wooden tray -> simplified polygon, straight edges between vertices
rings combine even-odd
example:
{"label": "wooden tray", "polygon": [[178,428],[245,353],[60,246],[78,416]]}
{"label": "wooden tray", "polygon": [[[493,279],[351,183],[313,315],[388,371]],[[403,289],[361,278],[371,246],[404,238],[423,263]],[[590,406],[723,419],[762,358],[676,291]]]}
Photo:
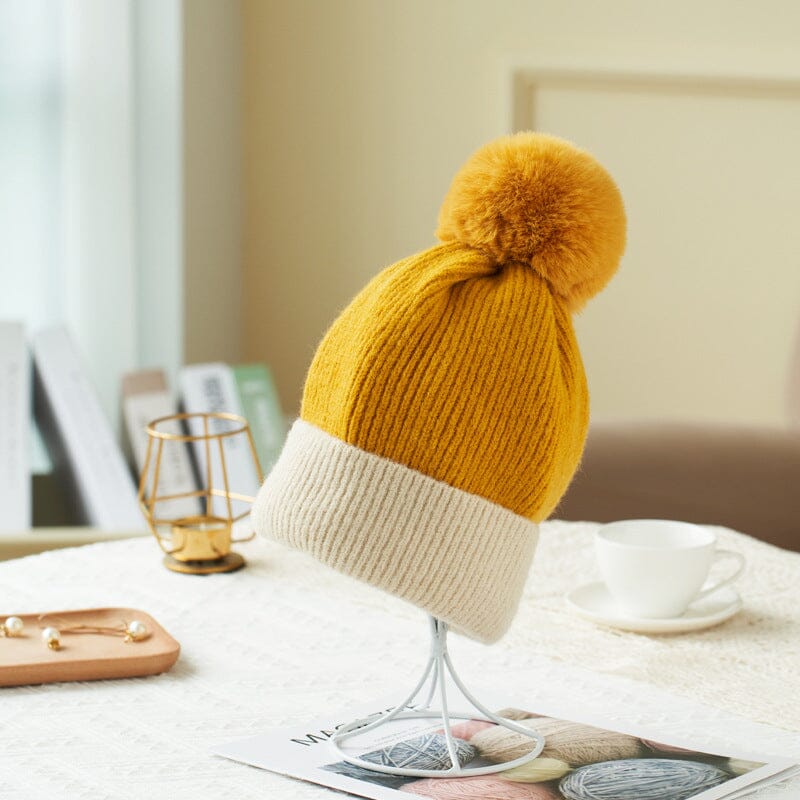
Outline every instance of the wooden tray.
{"label": "wooden tray", "polygon": [[[151,616],[140,610],[127,608],[97,608],[79,610],[48,612],[44,615],[20,614],[25,626],[22,637],[0,637],[0,686],[12,686],[63,681],[76,681],[143,676],[161,673],[171,668],[178,658],[180,646]],[[64,628],[79,624],[114,627],[137,619],[146,625],[150,633],[147,639],[126,644],[122,636],[87,633],[61,633],[61,649],[52,652],[42,640],[40,625]],[[13,614],[0,615],[1,621]]]}

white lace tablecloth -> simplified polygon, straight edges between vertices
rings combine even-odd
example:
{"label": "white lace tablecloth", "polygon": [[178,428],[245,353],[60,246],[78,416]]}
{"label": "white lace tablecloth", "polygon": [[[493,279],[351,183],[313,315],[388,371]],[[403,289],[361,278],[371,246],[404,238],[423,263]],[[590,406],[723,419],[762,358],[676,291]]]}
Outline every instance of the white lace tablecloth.
{"label": "white lace tablecloth", "polygon": [[[212,745],[307,720],[407,688],[428,652],[425,616],[411,606],[333,572],[305,556],[262,541],[242,546],[249,568],[236,574],[201,577],[176,575],[163,569],[155,541],[140,539],[56,551],[0,564],[0,615],[105,606],[129,606],[150,612],[182,645],[182,656],[170,673],[147,678],[0,689],[0,798],[149,798],[248,798],[288,800],[341,794],[207,755]],[[578,699],[588,715],[603,715],[611,726],[651,724],[714,751],[737,748],[800,760],[800,557],[727,531],[719,531],[722,543],[747,555],[749,567],[740,585],[746,608],[718,629],[683,636],[651,637],[602,630],[569,614],[562,599],[566,590],[594,576],[590,539],[594,524],[546,523],[521,610],[507,637],[491,648],[454,636],[450,649],[463,677],[477,687],[492,685],[535,703]],[[752,796],[762,798],[800,798],[800,779]],[[0,639],[0,657],[14,641]]]}

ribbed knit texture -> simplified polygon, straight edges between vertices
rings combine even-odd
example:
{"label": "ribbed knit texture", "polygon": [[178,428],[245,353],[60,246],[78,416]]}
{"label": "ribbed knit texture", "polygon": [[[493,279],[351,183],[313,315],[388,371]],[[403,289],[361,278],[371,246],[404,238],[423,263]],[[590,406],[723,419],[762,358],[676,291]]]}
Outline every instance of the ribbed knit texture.
{"label": "ribbed knit texture", "polygon": [[251,516],[256,531],[308,553],[336,569],[414,603],[469,636],[488,643],[499,638],[509,626],[518,604],[539,534],[536,524],[484,499],[453,488],[430,477],[346,443],[299,419],[292,428],[280,457],[254,503]]}
{"label": "ribbed knit texture", "polygon": [[379,273],[336,319],[317,350],[306,379],[300,421],[291,430],[284,453],[260,490],[253,512],[256,531],[309,552],[331,566],[406,599],[471,636],[487,642],[502,636],[513,618],[533,552],[536,524],[554,510],[578,466],[588,425],[588,389],[570,315],[605,285],[616,269],[625,244],[625,215],[621,196],[611,177],[591,155],[558,138],[528,132],[498,139],[475,152],[456,175],[442,205],[437,232],[442,244],[400,261]]}
{"label": "ribbed knit texture", "polygon": [[514,263],[498,266],[491,257],[466,245],[450,244],[432,248],[389,267],[368,284],[333,324],[319,347],[307,377],[300,417],[338,438],[537,521],[547,518],[558,502],[578,465],[588,422],[588,391],[567,305],[529,265]]}

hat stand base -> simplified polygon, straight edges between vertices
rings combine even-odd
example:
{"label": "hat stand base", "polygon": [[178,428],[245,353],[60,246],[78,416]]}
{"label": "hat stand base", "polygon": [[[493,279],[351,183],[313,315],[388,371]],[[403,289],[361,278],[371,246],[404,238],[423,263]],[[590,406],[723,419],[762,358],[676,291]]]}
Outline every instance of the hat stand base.
{"label": "hat stand base", "polygon": [[[494,714],[472,695],[456,672],[447,650],[448,624],[430,616],[431,640],[431,653],[422,675],[415,687],[403,703],[380,714],[352,721],[339,728],[330,740],[339,757],[348,763],[366,770],[400,776],[436,778],[464,777],[491,774],[519,766],[537,757],[544,748],[544,736],[536,731]],[[346,753],[341,747],[344,742],[387,725],[393,721],[404,719],[429,719],[440,723],[446,740],[450,766],[439,769],[416,769],[377,764]],[[455,719],[488,721],[528,737],[532,740],[531,751],[523,756],[503,763],[472,767],[463,767],[458,760],[456,743],[451,730],[451,722]],[[448,675],[466,700],[470,703],[477,713],[456,712],[449,710],[446,685]]]}

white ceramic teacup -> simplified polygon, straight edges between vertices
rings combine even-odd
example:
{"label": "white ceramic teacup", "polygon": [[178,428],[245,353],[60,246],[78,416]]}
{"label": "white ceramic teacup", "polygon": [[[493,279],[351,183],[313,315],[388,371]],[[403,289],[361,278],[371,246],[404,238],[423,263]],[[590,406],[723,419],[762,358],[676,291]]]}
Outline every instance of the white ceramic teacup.
{"label": "white ceramic teacup", "polygon": [[[601,526],[595,537],[596,552],[601,574],[611,595],[627,615],[643,618],[666,618],[677,617],[684,613],[692,602],[704,597],[733,582],[742,572],[745,562],[741,554],[716,548],[716,536],[710,529],[689,523],[665,520],[625,520]],[[736,569],[730,576],[702,589],[714,560],[723,558],[737,561]]]}

